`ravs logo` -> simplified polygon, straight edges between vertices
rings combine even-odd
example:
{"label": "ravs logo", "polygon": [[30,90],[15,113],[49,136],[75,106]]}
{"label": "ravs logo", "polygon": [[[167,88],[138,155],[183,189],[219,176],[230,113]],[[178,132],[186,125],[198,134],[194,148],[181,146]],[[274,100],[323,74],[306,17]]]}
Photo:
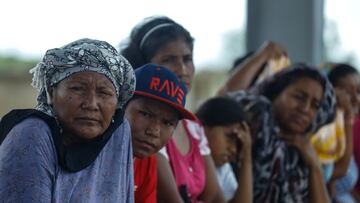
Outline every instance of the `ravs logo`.
{"label": "ravs logo", "polygon": [[177,103],[183,106],[183,101],[184,93],[183,89],[172,81],[166,80],[161,81],[161,79],[157,77],[153,77],[150,84],[150,90],[159,91],[157,92],[164,93],[169,96],[176,99]]}

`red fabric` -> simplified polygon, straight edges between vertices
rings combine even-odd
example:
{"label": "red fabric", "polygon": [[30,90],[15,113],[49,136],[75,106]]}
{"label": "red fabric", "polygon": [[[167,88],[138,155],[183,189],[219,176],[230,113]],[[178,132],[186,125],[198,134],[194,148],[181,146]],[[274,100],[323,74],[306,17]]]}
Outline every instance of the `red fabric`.
{"label": "red fabric", "polygon": [[[358,167],[360,170],[360,113],[356,118],[353,124],[353,136],[354,154],[355,160]],[[355,187],[356,190],[359,194],[360,192],[360,178],[359,178]]]}
{"label": "red fabric", "polygon": [[170,139],[166,147],[170,162],[175,178],[178,188],[183,185],[186,185],[188,191],[188,195],[193,203],[201,202],[197,200],[199,195],[203,192],[205,185],[205,170],[204,161],[199,149],[199,141],[194,138],[190,133],[186,125],[184,125],[191,144],[190,151],[184,157],[181,153],[177,148],[173,140],[174,139]]}
{"label": "red fabric", "polygon": [[156,199],[157,177],[157,164],[156,157],[157,156],[153,155],[148,158],[144,159],[140,159],[136,158],[134,162],[134,175],[135,189],[134,187],[135,195],[135,203],[156,203]]}

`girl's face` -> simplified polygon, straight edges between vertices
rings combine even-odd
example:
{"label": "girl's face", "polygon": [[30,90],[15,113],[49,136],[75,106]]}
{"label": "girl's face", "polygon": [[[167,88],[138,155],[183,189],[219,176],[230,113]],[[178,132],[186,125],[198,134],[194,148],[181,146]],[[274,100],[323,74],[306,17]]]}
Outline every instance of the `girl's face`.
{"label": "girl's face", "polygon": [[191,49],[186,42],[182,39],[178,39],[178,40],[170,42],[165,45],[157,51],[157,52],[151,60],[151,62],[159,65],[167,67],[176,74],[181,81],[189,88],[190,88],[194,75],[193,53]]}
{"label": "girl's face", "polygon": [[319,82],[313,79],[306,77],[304,77],[299,79],[292,83],[281,92],[273,101],[273,107],[276,118],[280,126],[281,131],[286,134],[290,134],[294,135],[303,134],[311,124],[315,118],[320,105],[323,93],[323,88]]}
{"label": "girl's face", "polygon": [[338,80],[336,87],[341,89],[343,90],[351,96],[351,102],[353,109],[354,113],[356,113],[356,115],[359,111],[360,97],[360,78],[358,74],[349,74],[345,76]]}
{"label": "girl's face", "polygon": [[221,166],[226,163],[230,161],[236,157],[237,149],[237,142],[238,144],[237,133],[238,133],[240,128],[241,128],[241,124],[240,123],[236,123],[228,126],[223,126],[205,127],[205,133],[207,136],[209,142],[209,146],[211,150],[211,154],[215,163],[217,167]]}

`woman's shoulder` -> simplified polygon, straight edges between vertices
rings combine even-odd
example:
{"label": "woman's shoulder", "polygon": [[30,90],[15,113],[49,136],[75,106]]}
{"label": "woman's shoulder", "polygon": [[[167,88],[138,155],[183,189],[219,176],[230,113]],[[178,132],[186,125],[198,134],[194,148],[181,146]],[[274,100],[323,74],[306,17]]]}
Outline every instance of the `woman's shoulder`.
{"label": "woman's shoulder", "polygon": [[120,136],[125,139],[130,139],[131,135],[131,130],[130,125],[128,120],[124,117],[124,120],[123,121],[117,128],[114,132],[114,133],[117,137]]}
{"label": "woman's shoulder", "polygon": [[127,119],[124,118],[124,119],[120,125],[113,131],[111,137],[108,142],[107,146],[109,147],[110,146],[115,147],[121,150],[122,151],[128,151],[131,144],[131,130],[130,125]]}
{"label": "woman's shoulder", "polygon": [[9,144],[9,142],[13,143],[19,146],[19,147],[25,145],[33,145],[33,147],[37,147],[36,146],[40,147],[44,145],[52,145],[51,132],[49,127],[46,122],[39,118],[35,117],[29,117],[20,122],[13,126],[9,132],[6,136],[2,144],[0,145],[5,145]]}
{"label": "woman's shoulder", "polygon": [[211,151],[208,145],[208,141],[203,127],[199,122],[191,120],[184,119],[183,122],[184,127],[189,136],[190,137],[194,139],[198,145],[201,155],[206,156],[206,155],[210,155]]}
{"label": "woman's shoulder", "polygon": [[184,126],[186,131],[194,138],[198,140],[204,139],[202,138],[206,135],[204,135],[204,130],[203,126],[199,122],[191,120],[185,119],[183,120],[183,124]]}

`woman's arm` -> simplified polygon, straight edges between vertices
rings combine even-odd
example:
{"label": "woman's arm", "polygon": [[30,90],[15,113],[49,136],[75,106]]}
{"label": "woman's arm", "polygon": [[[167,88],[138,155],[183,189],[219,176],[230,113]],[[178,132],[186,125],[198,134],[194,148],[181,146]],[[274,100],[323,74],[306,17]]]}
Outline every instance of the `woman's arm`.
{"label": "woman's arm", "polygon": [[178,191],[175,179],[172,172],[171,167],[168,160],[162,154],[158,153],[157,154],[157,168],[158,176],[157,197],[157,201],[160,203],[164,202],[165,203],[171,202],[172,203],[183,203],[183,201]]}
{"label": "woman's arm", "polygon": [[352,107],[349,94],[345,93],[347,92],[336,87],[335,91],[338,104],[337,103],[338,107],[344,111],[344,120],[345,146],[345,150],[344,154],[340,159],[335,162],[334,169],[332,176],[330,181],[334,181],[339,178],[344,176],[348,173],[347,172],[351,158],[353,154],[353,136],[352,132],[353,124],[353,116]]}
{"label": "woman's arm", "polygon": [[50,140],[50,136],[43,129],[39,129],[39,123],[35,122],[24,124],[23,123],[14,127],[9,133],[4,141],[0,146],[0,202],[52,202],[52,194],[55,169],[55,150]]}
{"label": "woman's arm", "polygon": [[205,155],[204,157],[203,155],[205,166],[205,170],[206,174],[205,179],[206,179],[204,192],[203,192],[199,198],[201,200],[207,203],[224,203],[225,199],[218,182],[217,179],[215,165],[211,156],[212,155]]}
{"label": "woman's arm", "polygon": [[302,158],[307,166],[309,170],[309,186],[310,202],[313,203],[331,203],[326,187],[325,182],[323,175],[321,166],[314,148],[313,147],[310,142],[309,135],[292,135],[290,136],[284,136],[283,139],[290,145],[294,146],[300,151]]}
{"label": "woman's arm", "polygon": [[323,177],[322,169],[320,165],[321,164],[315,164],[309,167],[310,175],[309,173],[310,198],[310,202],[313,203],[324,202],[324,203],[328,202],[329,203],[331,202],[325,185],[325,181]]}
{"label": "woman's arm", "polygon": [[272,42],[266,42],[259,50],[242,63],[237,66],[232,74],[226,82],[223,87],[222,86],[216,94],[220,96],[232,91],[248,89],[250,85],[254,78],[261,68],[264,63],[273,58],[278,58],[283,55],[287,56],[287,51],[280,45],[276,43]]}

